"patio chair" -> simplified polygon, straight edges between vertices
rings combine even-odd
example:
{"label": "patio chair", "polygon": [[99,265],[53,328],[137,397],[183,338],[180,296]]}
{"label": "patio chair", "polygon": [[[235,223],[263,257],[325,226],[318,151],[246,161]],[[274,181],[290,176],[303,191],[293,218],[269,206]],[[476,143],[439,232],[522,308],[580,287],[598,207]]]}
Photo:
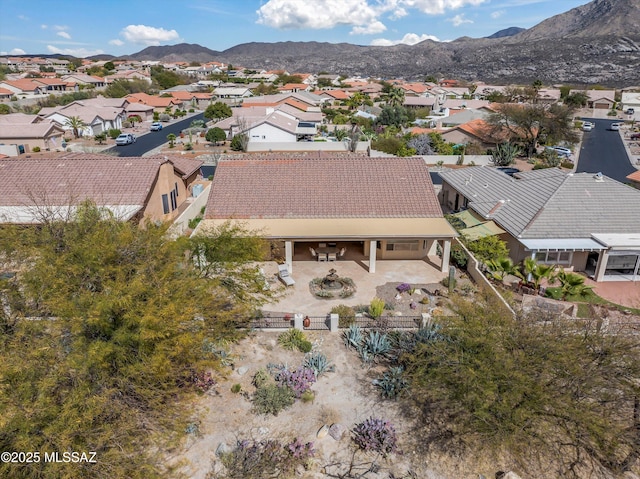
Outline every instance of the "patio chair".
{"label": "patio chair", "polygon": [[327,260],[330,261],[336,261],[337,257],[337,254],[335,253],[328,253],[327,256]]}
{"label": "patio chair", "polygon": [[327,261],[327,254],[325,253],[317,253],[317,261]]}
{"label": "patio chair", "polygon": [[288,266],[285,264],[280,264],[282,265],[278,265],[278,275],[280,279],[284,282],[286,286],[292,286],[295,284],[295,280],[289,275]]}
{"label": "patio chair", "polygon": [[343,258],[346,252],[346,247],[342,247],[338,253],[338,258]]}
{"label": "patio chair", "polygon": [[317,257],[317,253],[315,249],[313,247],[309,247],[309,250],[313,258],[316,258]]}

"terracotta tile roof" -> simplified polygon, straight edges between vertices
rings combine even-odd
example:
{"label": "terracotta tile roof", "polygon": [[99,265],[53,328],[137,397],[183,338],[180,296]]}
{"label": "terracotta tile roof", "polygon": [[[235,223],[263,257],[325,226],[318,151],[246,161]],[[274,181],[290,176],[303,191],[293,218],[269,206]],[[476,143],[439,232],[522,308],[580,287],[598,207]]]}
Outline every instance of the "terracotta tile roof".
{"label": "terracotta tile roof", "polygon": [[4,88],[0,88],[0,95],[12,95],[15,93],[11,90],[9,90]]}
{"label": "terracotta tile roof", "polygon": [[169,107],[175,105],[181,105],[182,101],[173,97],[161,97],[149,95],[145,93],[136,93],[128,95],[125,98],[131,102],[136,102],[145,104],[150,106],[157,107]]}
{"label": "terracotta tile roof", "polygon": [[157,177],[159,166],[169,160],[184,178],[201,166],[202,161],[176,157],[116,157],[94,154],[72,153],[61,156],[32,158],[28,160],[10,158],[0,160],[0,189],[3,193],[0,197],[0,206],[32,206],[36,203],[46,202],[48,206],[63,206],[89,199],[93,200],[100,205],[144,205]]}
{"label": "terracotta tile roof", "polygon": [[286,157],[275,155],[265,155],[260,157],[248,156],[241,159],[221,160],[217,167],[207,205],[205,217],[209,219],[234,218],[364,218],[414,217],[430,218],[442,216],[442,212],[431,181],[427,166],[422,158],[316,157]]}
{"label": "terracotta tile roof", "polygon": [[349,99],[351,95],[347,92],[343,90],[326,90],[322,92],[322,95],[326,95],[339,100],[345,100]]}
{"label": "terracotta tile roof", "polygon": [[28,79],[19,79],[17,80],[4,80],[4,83],[19,89],[23,91],[33,91],[40,87],[39,85]]}
{"label": "terracotta tile roof", "polygon": [[501,132],[495,132],[489,124],[484,119],[476,119],[460,125],[457,128],[481,140],[486,143],[493,143],[507,141],[509,137],[509,133],[507,131]]}
{"label": "terracotta tile roof", "polygon": [[640,171],[637,171],[625,177],[628,179],[634,182],[640,182]]}

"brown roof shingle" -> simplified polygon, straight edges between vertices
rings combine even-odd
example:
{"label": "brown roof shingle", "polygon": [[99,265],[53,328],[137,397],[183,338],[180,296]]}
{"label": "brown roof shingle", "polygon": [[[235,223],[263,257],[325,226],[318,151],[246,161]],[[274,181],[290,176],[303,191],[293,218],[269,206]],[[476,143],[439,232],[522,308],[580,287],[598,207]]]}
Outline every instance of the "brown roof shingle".
{"label": "brown roof shingle", "polygon": [[236,218],[339,218],[442,217],[442,212],[433,187],[427,166],[422,158],[318,157],[286,158],[266,155],[262,157],[249,157],[219,161],[207,205],[205,217],[209,219]]}

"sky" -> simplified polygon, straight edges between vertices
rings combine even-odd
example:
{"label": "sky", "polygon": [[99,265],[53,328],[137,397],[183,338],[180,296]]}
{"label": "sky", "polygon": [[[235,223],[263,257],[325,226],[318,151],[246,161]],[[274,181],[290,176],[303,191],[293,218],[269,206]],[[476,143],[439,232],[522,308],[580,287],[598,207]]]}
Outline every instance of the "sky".
{"label": "sky", "polygon": [[548,18],[589,2],[585,0],[172,0],[110,0],[103,2],[84,0],[0,0],[0,55],[41,54],[58,53],[83,57],[105,53],[118,56],[135,53],[149,46],[183,43],[196,43],[214,50],[223,51],[236,45],[253,42],[310,41],[372,45],[414,44],[424,40],[450,41],[463,36],[484,37],[509,27],[529,28]]}

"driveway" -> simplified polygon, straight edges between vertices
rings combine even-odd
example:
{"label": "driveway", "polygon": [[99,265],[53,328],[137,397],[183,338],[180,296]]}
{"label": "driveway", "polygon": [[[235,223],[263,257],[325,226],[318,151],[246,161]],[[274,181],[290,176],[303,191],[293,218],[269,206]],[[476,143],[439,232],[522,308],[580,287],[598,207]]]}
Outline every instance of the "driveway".
{"label": "driveway", "polygon": [[[204,119],[203,113],[199,113],[175,122],[169,123],[164,123],[163,129],[159,131],[150,131],[138,137],[136,142],[130,145],[112,147],[104,152],[115,152],[118,156],[135,157],[141,157],[146,153],[162,145],[167,142],[167,135],[172,133],[178,136],[183,129],[188,128],[193,120]],[[145,122],[145,127],[150,127]]]}
{"label": "driveway", "polygon": [[583,133],[583,139],[576,172],[601,173],[622,183],[627,183],[626,176],[636,171],[630,162],[621,137],[618,131],[611,131],[607,128],[613,122],[622,121],[615,119],[582,118],[594,123],[596,126],[592,131]]}

